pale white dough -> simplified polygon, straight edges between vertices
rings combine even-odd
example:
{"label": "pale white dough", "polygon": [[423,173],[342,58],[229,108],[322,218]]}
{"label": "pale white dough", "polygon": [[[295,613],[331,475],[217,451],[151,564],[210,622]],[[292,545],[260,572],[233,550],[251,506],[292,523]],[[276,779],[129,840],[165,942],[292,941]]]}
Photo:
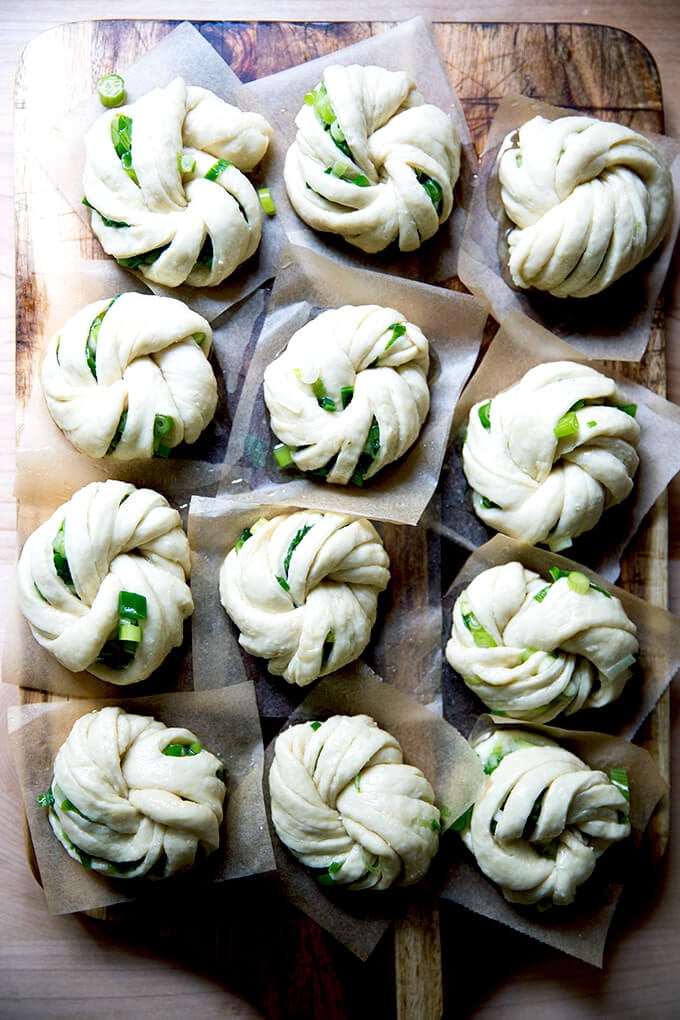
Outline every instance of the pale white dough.
{"label": "pale white dough", "polygon": [[[312,228],[342,236],[349,243],[369,253],[377,253],[396,241],[401,251],[413,251],[433,235],[450,214],[453,206],[453,189],[460,173],[460,140],[448,114],[425,101],[406,72],[361,65],[337,66],[326,67],[321,84],[326,90],[327,107],[335,117],[331,131],[342,134],[352,156],[342,151],[312,105],[303,105],[296,118],[297,135],[286,156],[284,178],[289,198],[298,215]],[[416,174],[430,178],[442,191],[439,211]],[[361,187],[352,180],[364,176],[368,183]],[[336,174],[325,172],[335,166]]]}
{"label": "pale white dough", "polygon": [[[275,435],[290,448],[294,463],[304,472],[330,466],[326,481],[346,485],[356,472],[366,480],[410,449],[417,438],[430,406],[427,376],[429,361],[429,342],[418,327],[406,321],[397,310],[376,305],[346,306],[321,312],[293,335],[284,351],[264,371],[264,396]],[[367,440],[373,457],[366,468],[362,467]],[[353,390],[343,410],[343,388]],[[369,433],[377,428],[376,443],[370,444]]]}
{"label": "pale white dough", "polygon": [[333,716],[322,723],[302,723],[285,730],[277,739],[269,778],[272,820],[279,838],[305,866],[325,870],[326,881],[352,889],[384,889],[393,884],[408,885],[421,880],[438,849],[440,816],[431,786],[419,768],[404,763],[400,743],[367,715]]}
{"label": "pale white dough", "polygon": [[[531,544],[546,543],[555,551],[570,545],[572,539],[594,528],[607,508],[622,502],[630,494],[639,462],[640,427],[633,416],[620,409],[628,403],[614,381],[587,365],[564,361],[540,364],[525,374],[517,383],[493,397],[485,414],[486,401],[480,401],[471,409],[462,455],[464,472],[473,492],[473,506],[479,517],[493,529]],[[584,405],[573,412],[578,430],[560,439],[554,431],[563,416],[582,400]]]}
{"label": "pale white dough", "polygon": [[[198,287],[219,285],[256,251],[261,237],[262,213],[257,193],[245,175],[264,157],[273,130],[260,114],[241,111],[203,88],[188,85],[178,77],[165,87],[153,89],[134,103],[104,112],[92,126],[85,137],[86,159],[83,180],[85,198],[91,206],[91,226],[107,253],[119,260],[152,253],[135,268],[148,280],[171,288],[185,283]],[[111,138],[121,116],[131,118],[131,175],[126,170]],[[185,172],[180,165],[183,156],[190,166]]]}
{"label": "pale white dough", "polygon": [[672,213],[673,183],[668,167],[656,147],[645,137],[623,125],[604,122],[591,117],[569,116],[552,121],[537,116],[504,138],[497,161],[502,203],[510,220],[517,226],[508,235],[510,274],[517,288],[533,287],[560,297],[586,297],[599,293],[646,258],[659,245],[669,227]]}
{"label": "pale white dough", "polygon": [[251,654],[268,659],[269,671],[300,687],[355,660],[367,646],[376,616],[378,596],[389,582],[389,559],[378,533],[368,520],[337,513],[302,510],[257,521],[250,529],[251,535],[228,553],[220,570],[219,587],[221,603],[240,631],[239,643]]}
{"label": "pale white dough", "polygon": [[[84,670],[117,686],[135,683],[148,677],[183,639],[183,622],[193,611],[193,599],[186,581],[190,572],[190,547],[178,513],[158,492],[116,480],[92,483],[77,491],[68,502],[60,507],[26,539],[18,564],[18,602],[36,640],[71,672]],[[121,591],[145,596],[148,616],[141,622],[142,636],[131,662],[118,670],[98,660],[104,646],[119,633],[119,596]],[[72,581],[70,586],[57,571],[54,546],[62,526],[65,556]]]}
{"label": "pale white dough", "polygon": [[[49,342],[42,365],[41,380],[50,416],[78,450],[96,458],[108,455],[125,460],[154,456],[156,414],[172,420],[170,430],[159,439],[166,447],[195,442],[214,415],[217,402],[217,385],[208,358],[213,335],[208,321],[176,299],[135,293],[125,293],[89,304],[73,316]],[[88,364],[88,347],[94,350],[93,365]]]}
{"label": "pale white dough", "polygon": [[573,901],[580,886],[590,877],[601,854],[613,843],[624,839],[630,834],[629,803],[605,772],[591,769],[578,757],[544,736],[514,729],[484,733],[473,745],[489,773],[485,784],[474,805],[470,820],[461,835],[485,875],[499,886],[506,899],[513,903],[565,906]]}
{"label": "pale white dough", "polygon": [[[639,650],[635,625],[628,617],[619,599],[591,585],[585,593],[574,589],[568,576],[548,581],[516,561],[485,569],[472,580],[454,603],[450,638],[445,651],[447,660],[489,709],[519,719],[541,723],[583,708],[600,708],[618,698],[631,674],[630,667]],[[575,584],[589,580],[578,571]]]}
{"label": "pale white dough", "polygon": [[[210,855],[219,845],[225,787],[221,760],[201,746],[196,736],[186,728],[170,727],[150,717],[131,714],[111,705],[78,718],[56,756],[51,790],[55,802],[49,807],[49,818],[53,831],[71,857],[95,871],[117,878],[130,879],[153,873],[153,877],[165,877],[192,868],[199,850]],[[183,745],[195,752],[176,756],[165,753],[169,745]]]}

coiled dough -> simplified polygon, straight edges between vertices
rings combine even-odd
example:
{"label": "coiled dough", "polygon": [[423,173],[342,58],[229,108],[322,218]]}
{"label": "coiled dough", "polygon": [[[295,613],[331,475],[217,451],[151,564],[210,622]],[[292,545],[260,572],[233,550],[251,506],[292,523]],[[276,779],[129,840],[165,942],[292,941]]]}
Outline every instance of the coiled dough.
{"label": "coiled dough", "polygon": [[395,883],[402,885],[414,884],[425,874],[438,848],[440,812],[435,805],[432,787],[419,768],[404,763],[401,747],[394,737],[378,727],[375,721],[367,715],[334,716],[321,723],[302,723],[285,730],[277,739],[269,779],[272,820],[279,838],[305,866],[324,870],[321,880],[327,884],[339,884],[350,889],[384,889]]}
{"label": "coiled dough", "polygon": [[489,709],[519,719],[542,722],[586,708],[598,708],[617,700],[631,674],[630,668],[639,649],[635,626],[616,597],[589,583],[584,574],[576,572],[548,582],[515,560],[480,572],[456,600],[453,610],[451,632],[445,651],[447,660]]}
{"label": "coiled dough", "polygon": [[[134,103],[104,112],[89,130],[85,138],[86,158],[83,180],[85,198],[91,207],[91,224],[105,251],[128,267],[137,269],[147,280],[172,288],[185,283],[199,287],[219,285],[256,251],[261,237],[262,213],[257,193],[245,175],[263,158],[273,131],[261,115],[242,111],[200,87],[188,85],[179,77],[165,87],[153,89]],[[117,142],[122,125],[123,138]]]}
{"label": "coiled dough", "polygon": [[[546,543],[555,551],[570,545],[572,539],[593,528],[607,508],[622,502],[630,494],[638,464],[639,425],[633,416],[620,408],[634,410],[612,380],[587,365],[563,361],[537,365],[518,382],[489,401],[479,401],[471,410],[462,455],[464,472],[473,492],[473,506],[480,519],[498,531],[531,544]],[[558,438],[559,424],[566,425],[566,435]],[[560,422],[569,413],[570,421]]]}
{"label": "coiled dough", "polygon": [[279,439],[290,447],[293,461],[303,471],[327,469],[327,482],[345,484],[354,479],[360,484],[406,452],[414,444],[428,412],[430,403],[427,376],[429,361],[429,342],[418,327],[404,320],[396,310],[376,305],[346,306],[321,312],[292,336],[285,351],[264,370],[264,396],[271,418],[271,428]]}
{"label": "coiled dough", "polygon": [[49,818],[53,831],[71,857],[98,872],[123,880],[151,874],[163,878],[191,868],[199,851],[209,854],[219,847],[225,788],[221,759],[203,748],[191,730],[168,726],[150,717],[128,713],[112,705],[78,718],[56,756],[51,790],[54,801],[49,808]]}
{"label": "coiled dough", "polygon": [[506,899],[513,903],[564,906],[572,903],[579,888],[592,874],[598,859],[610,845],[627,837],[631,831],[626,797],[603,771],[591,769],[575,755],[543,736],[518,730],[496,731],[482,737],[474,746],[489,775],[474,805],[469,824],[460,834],[485,875],[498,885]]}
{"label": "coiled dough", "polygon": [[598,293],[638,265],[656,248],[669,228],[672,209],[673,184],[670,172],[660,153],[648,139],[623,125],[608,123],[589,117],[569,116],[550,121],[538,115],[505,137],[498,154],[498,169],[502,205],[516,228],[509,233],[509,270],[514,284],[520,288],[535,288],[559,297],[587,297]]}
{"label": "coiled dough", "polygon": [[[130,685],[148,677],[183,639],[183,622],[193,611],[193,599],[186,581],[190,572],[190,550],[178,513],[158,492],[116,480],[92,483],[80,489],[26,540],[18,564],[18,602],[36,640],[72,672],[86,670],[101,679],[117,685]],[[117,668],[107,664],[114,652],[119,623],[119,596],[121,591],[141,595],[146,599],[147,617],[141,621],[142,637],[129,664]],[[61,573],[57,568],[58,553],[55,548],[60,538],[63,551]]]}
{"label": "coiled dough", "polygon": [[113,298],[95,302],[78,311],[49,342],[43,362],[41,377],[47,405],[52,418],[77,449],[96,459],[107,455],[124,460],[152,457],[159,441],[157,416],[161,416],[162,442],[167,450],[182,442],[193,443],[213,417],[217,402],[217,384],[208,359],[213,334],[208,321],[174,298],[125,292]]}
{"label": "coiled dough", "polygon": [[219,588],[222,605],[240,631],[239,642],[250,654],[267,659],[269,671],[300,687],[355,660],[367,645],[376,616],[378,596],[389,581],[389,557],[376,530],[368,520],[337,513],[302,510],[257,521],[227,555],[220,571]]}
{"label": "coiled dough", "polygon": [[[351,65],[326,67],[319,89],[325,90],[325,120],[318,116],[314,105],[304,105],[296,116],[297,135],[286,156],[284,178],[289,198],[298,215],[312,228],[342,236],[347,242],[369,253],[380,252],[395,241],[401,251],[413,251],[433,235],[452,212],[454,187],[460,173],[460,141],[449,116],[433,105],[426,103],[407,74],[372,66]],[[363,186],[352,182],[364,178]]]}

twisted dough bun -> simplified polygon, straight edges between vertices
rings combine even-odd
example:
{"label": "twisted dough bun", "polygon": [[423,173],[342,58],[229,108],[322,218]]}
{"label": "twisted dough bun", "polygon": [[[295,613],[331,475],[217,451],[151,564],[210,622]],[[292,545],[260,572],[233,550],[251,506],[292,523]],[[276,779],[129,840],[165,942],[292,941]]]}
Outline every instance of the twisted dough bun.
{"label": "twisted dough bun", "polygon": [[603,771],[592,770],[579,758],[545,737],[519,730],[493,731],[474,745],[488,773],[487,781],[475,803],[469,825],[461,834],[483,872],[499,886],[506,899],[513,903],[561,906],[572,903],[578,889],[593,873],[598,857],[613,843],[627,837],[631,831],[626,798]]}
{"label": "twisted dough bun", "polygon": [[[637,450],[641,430],[634,417],[622,409],[627,400],[612,380],[588,366],[570,362],[554,362],[534,367],[518,382],[489,402],[480,402],[471,409],[462,455],[464,471],[473,492],[473,506],[480,519],[498,531],[531,544],[546,543],[555,551],[570,545],[572,539],[596,526],[604,510],[623,501],[631,491],[639,461]],[[565,434],[560,438],[554,432],[562,424]]]}
{"label": "twisted dough bun", "polygon": [[375,305],[345,306],[323,312],[292,335],[285,351],[268,366],[264,374],[264,397],[270,414],[272,430],[282,442],[289,445],[294,463],[303,471],[329,467],[326,481],[344,485],[353,479],[359,484],[399,457],[415,442],[430,407],[427,379],[429,360],[428,341],[418,327],[405,321],[396,310]]}
{"label": "twisted dough bun", "polygon": [[[185,283],[199,287],[219,285],[256,251],[261,237],[262,215],[257,193],[244,174],[254,168],[266,152],[272,132],[268,123],[258,114],[240,111],[203,88],[188,85],[179,77],[164,88],[156,88],[129,105],[106,111],[97,119],[85,138],[86,158],[83,181],[85,198],[91,207],[91,226],[106,252],[155,283],[174,288]],[[181,166],[183,156],[189,165],[185,173]]]}
{"label": "twisted dough bun", "polygon": [[354,65],[326,67],[320,87],[309,96],[319,96],[315,105],[303,105],[296,118],[297,135],[286,156],[284,178],[289,198],[298,215],[312,228],[342,236],[346,241],[368,253],[380,252],[396,240],[401,251],[413,251],[433,235],[450,214],[453,206],[453,189],[460,173],[460,142],[449,116],[435,106],[426,103],[405,71],[389,71],[379,67]]}
{"label": "twisted dough bun", "polygon": [[599,708],[620,697],[639,647],[635,627],[617,598],[589,583],[584,574],[575,571],[549,583],[517,561],[485,569],[475,577],[454,603],[451,633],[445,653],[450,664],[490,710],[520,719],[542,722],[586,708]]}
{"label": "twisted dough bun", "polygon": [[250,654],[268,659],[268,671],[302,687],[356,659],[367,645],[376,616],[378,596],[389,582],[389,559],[376,530],[368,520],[337,513],[302,510],[257,521],[227,555],[220,571],[219,586],[221,603],[240,631],[239,642]]}
{"label": "twisted dough bun", "polygon": [[118,459],[151,458],[158,445],[159,420],[164,432],[161,440],[167,450],[182,442],[193,443],[213,417],[217,402],[217,383],[207,358],[212,342],[212,329],[205,319],[174,298],[125,293],[114,298],[91,303],[74,315],[49,343],[42,367],[42,385],[51,417],[77,449],[96,459],[108,455]]}
{"label": "twisted dough bun", "polygon": [[269,779],[272,820],[279,838],[305,866],[326,870],[320,879],[327,884],[340,884],[351,889],[384,889],[396,882],[401,885],[413,884],[421,879],[438,849],[440,814],[429,782],[417,767],[404,764],[401,746],[393,736],[379,728],[374,720],[366,715],[334,716],[321,723],[302,723],[287,729],[277,739]]}
{"label": "twisted dough bun", "polygon": [[[146,679],[162,662],[170,651],[183,641],[183,621],[193,612],[193,599],[186,583],[190,570],[190,548],[178,514],[159,493],[116,480],[87,484],[30,535],[23,547],[18,566],[19,605],[37,641],[71,672],[85,670],[110,683],[124,686]],[[121,664],[117,642],[120,617],[119,598],[121,590],[145,597],[147,616],[140,621],[142,635],[128,664]]]}
{"label": "twisted dough bun", "polygon": [[549,121],[539,115],[505,137],[498,156],[498,173],[501,186],[501,199],[507,215],[516,226],[508,235],[510,275],[518,288],[533,287],[559,297],[586,297],[599,293],[646,258],[659,245],[671,222],[673,186],[670,171],[652,142],[627,127],[587,117],[571,116]]}
{"label": "twisted dough bun", "polygon": [[185,728],[169,727],[149,717],[127,713],[118,707],[106,707],[78,718],[55,758],[52,791],[54,801],[49,810],[49,820],[55,834],[72,858],[108,876],[129,879],[149,874],[163,878],[192,867],[199,849],[209,854],[218,848],[225,792],[221,759],[201,747],[195,735]]}

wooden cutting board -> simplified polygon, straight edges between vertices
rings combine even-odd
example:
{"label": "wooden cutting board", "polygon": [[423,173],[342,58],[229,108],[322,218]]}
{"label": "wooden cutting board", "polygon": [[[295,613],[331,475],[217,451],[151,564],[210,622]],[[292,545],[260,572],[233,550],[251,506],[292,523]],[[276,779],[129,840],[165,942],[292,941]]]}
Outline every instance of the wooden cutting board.
{"label": "wooden cutting board", "polygon": [[[435,1018],[441,1016],[448,990],[459,975],[460,956],[449,958],[456,942],[448,928],[452,913],[447,909],[441,920],[442,967],[439,912],[415,896],[393,936],[384,939],[367,963],[359,963],[313,923],[283,902],[274,886],[246,882],[220,892],[193,924],[177,926],[176,916],[189,916],[172,901],[153,918],[135,918],[135,927],[184,966],[207,967],[271,1017],[355,1017],[364,1015]],[[24,413],[39,352],[36,339],[48,310],[34,270],[65,254],[102,257],[95,241],[29,154],[29,140],[47,115],[53,123],[92,93],[100,73],[131,64],[177,25],[166,21],[99,21],[63,25],[40,36],[25,51],[16,81],[16,378],[18,419]],[[660,80],[650,53],[624,31],[590,25],[438,23],[435,29],[451,82],[462,102],[476,149],[481,153],[498,101],[506,92],[517,92],[655,132],[664,130]],[[196,26],[245,82],[325,54],[384,30],[388,25],[368,22],[330,24],[201,22]],[[663,497],[649,516],[623,566],[621,585],[658,606],[667,606],[667,513]],[[643,361],[615,366],[631,378],[664,395],[666,382],[663,322],[658,313]],[[641,737],[666,777],[669,771],[669,702],[664,698]],[[476,944],[463,955],[467,967],[488,953],[488,942],[503,935],[483,925]],[[667,838],[667,805],[653,819],[652,849],[662,854]],[[470,938],[475,942],[475,925],[470,925]]]}

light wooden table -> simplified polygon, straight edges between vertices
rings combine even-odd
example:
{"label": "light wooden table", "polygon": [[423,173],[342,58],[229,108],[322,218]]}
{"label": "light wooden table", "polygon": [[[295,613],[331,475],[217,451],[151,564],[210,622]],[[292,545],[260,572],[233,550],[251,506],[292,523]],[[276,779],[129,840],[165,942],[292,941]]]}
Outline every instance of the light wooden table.
{"label": "light wooden table", "polygon": [[[0,738],[0,786],[5,792],[3,838],[0,844],[0,899],[4,914],[0,938],[0,1016],[10,1018],[90,1018],[102,1012],[118,1017],[160,1016],[167,1020],[189,1014],[199,1018],[259,1015],[216,979],[174,963],[170,945],[147,945],[77,917],[55,918],[47,916],[42,895],[25,864],[18,790],[4,738]],[[639,928],[625,926],[611,938],[603,974],[527,945],[526,962],[508,974],[500,961],[490,961],[490,978],[487,990],[463,999],[476,1005],[461,1016],[543,1017],[548,1009],[555,1020],[574,1020],[588,1016],[670,1018],[679,1014],[670,1004],[680,1002],[680,857],[672,842],[661,868],[652,902],[633,905]],[[13,489],[14,392],[12,81],[21,50],[35,36],[56,23],[102,17],[212,20],[221,16],[233,20],[329,20],[328,5],[301,0],[285,0],[277,3],[233,2],[217,9],[214,2],[119,0],[114,8],[80,0],[4,0],[0,14],[0,600],[9,583],[15,553]],[[632,32],[648,46],[660,70],[666,109],[666,131],[680,137],[680,22],[676,0],[614,0],[589,4],[533,2],[503,2],[455,5],[455,17],[461,21],[573,21],[613,25]],[[420,12],[436,20],[453,19],[451,3],[412,4],[377,0],[369,8],[356,0],[346,0],[331,20],[401,20]],[[668,289],[667,322],[669,396],[680,401],[680,260],[676,257]],[[680,612],[680,486],[671,491],[671,609]],[[673,764],[673,821],[677,827],[680,811],[680,754]],[[3,721],[7,706],[17,701],[13,686],[0,687]],[[672,726],[676,747],[680,741],[680,720]]]}

